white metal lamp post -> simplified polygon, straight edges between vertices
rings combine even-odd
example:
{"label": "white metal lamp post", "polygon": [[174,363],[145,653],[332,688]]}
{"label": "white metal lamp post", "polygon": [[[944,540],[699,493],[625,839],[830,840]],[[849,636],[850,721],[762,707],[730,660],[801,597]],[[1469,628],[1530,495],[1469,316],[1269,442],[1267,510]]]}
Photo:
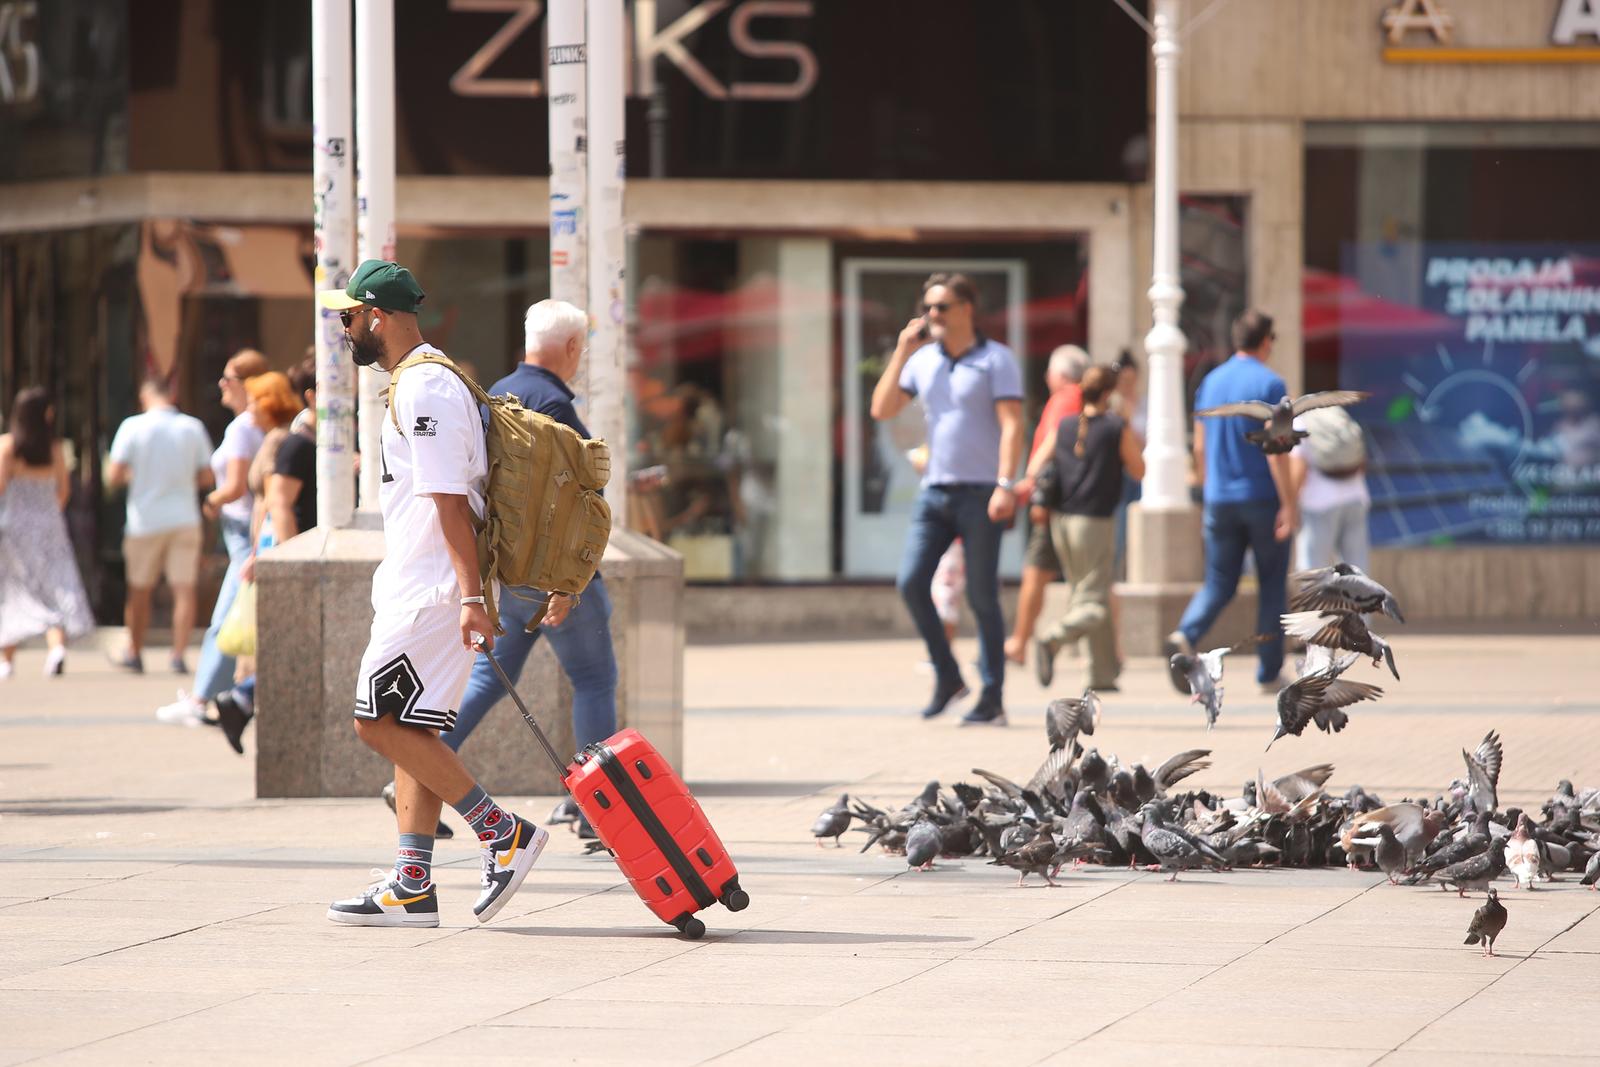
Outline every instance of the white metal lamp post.
{"label": "white metal lamp post", "polygon": [[1155,0],[1153,45],[1155,94],[1153,152],[1154,244],[1152,282],[1148,292],[1155,320],[1144,341],[1148,359],[1148,438],[1144,453],[1147,469],[1143,484],[1142,504],[1145,511],[1189,507],[1182,360],[1187,342],[1179,326],[1179,312],[1184,296],[1179,275],[1177,96],[1180,0]]}

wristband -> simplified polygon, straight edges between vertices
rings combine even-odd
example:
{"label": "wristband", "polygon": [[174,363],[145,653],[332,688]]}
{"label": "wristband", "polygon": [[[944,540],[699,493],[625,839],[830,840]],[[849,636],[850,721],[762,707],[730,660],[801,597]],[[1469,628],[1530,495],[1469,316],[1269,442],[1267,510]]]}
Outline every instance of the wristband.
{"label": "wristband", "polygon": [[463,597],[459,600],[462,605],[466,605],[473,604],[486,606],[486,601],[483,595]]}

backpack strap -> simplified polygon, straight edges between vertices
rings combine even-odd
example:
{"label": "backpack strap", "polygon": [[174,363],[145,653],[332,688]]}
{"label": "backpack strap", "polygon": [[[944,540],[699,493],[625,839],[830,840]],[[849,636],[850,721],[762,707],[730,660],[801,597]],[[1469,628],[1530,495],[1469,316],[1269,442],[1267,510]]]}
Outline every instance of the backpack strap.
{"label": "backpack strap", "polygon": [[391,376],[386,392],[386,400],[391,420],[398,431],[400,428],[394,402],[394,396],[401,373],[410,367],[423,364],[434,364],[444,366],[452,372],[465,384],[478,404],[487,405],[490,400],[489,395],[464,371],[446,356],[426,352],[407,357],[391,371]]}
{"label": "backpack strap", "polygon": [[[424,352],[407,358],[392,370],[386,393],[386,400],[390,418],[396,430],[402,432],[395,407],[394,396],[401,373],[408,368],[423,364],[435,364],[447,368],[466,386],[477,404],[487,406],[491,398],[470,376],[446,356]],[[485,547],[483,533],[489,529],[488,503],[490,492],[487,484],[485,490],[485,520],[479,530],[478,549],[481,586],[485,609],[497,635],[503,634],[493,588],[496,563],[491,548]],[[489,472],[492,481],[493,469]],[[492,537],[487,541],[492,545]]]}

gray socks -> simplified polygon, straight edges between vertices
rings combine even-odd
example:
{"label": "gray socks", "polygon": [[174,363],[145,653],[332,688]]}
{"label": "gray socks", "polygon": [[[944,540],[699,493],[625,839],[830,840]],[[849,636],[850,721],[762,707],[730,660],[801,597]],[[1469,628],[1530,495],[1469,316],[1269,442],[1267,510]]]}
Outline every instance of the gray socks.
{"label": "gray socks", "polygon": [[395,877],[403,890],[414,893],[424,892],[431,884],[431,865],[435,839],[432,835],[400,833],[395,868]]}
{"label": "gray socks", "polygon": [[511,815],[495,803],[479,785],[475,784],[468,794],[459,802],[452,806],[469,824],[482,844],[487,845],[506,835],[513,828],[515,821]]}

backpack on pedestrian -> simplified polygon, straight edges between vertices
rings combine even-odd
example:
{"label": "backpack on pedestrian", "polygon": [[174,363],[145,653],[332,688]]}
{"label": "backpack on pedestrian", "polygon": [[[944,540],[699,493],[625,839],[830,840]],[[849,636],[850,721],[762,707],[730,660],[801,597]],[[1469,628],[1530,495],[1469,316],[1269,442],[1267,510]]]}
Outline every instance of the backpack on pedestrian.
{"label": "backpack on pedestrian", "polygon": [[1364,469],[1367,455],[1363,433],[1358,423],[1342,406],[1310,410],[1300,417],[1304,428],[1310,435],[1304,442],[1310,465],[1328,478],[1341,479],[1352,477]]}
{"label": "backpack on pedestrian", "polygon": [[[490,580],[498,580],[503,587],[531,587],[553,593],[580,595],[599,567],[611,530],[611,511],[600,492],[608,483],[611,466],[608,445],[601,439],[586,439],[561,422],[526,408],[513,395],[490,396],[449,358],[425,352],[402,361],[392,372],[388,388],[389,414],[399,430],[393,395],[403,370],[422,363],[440,364],[456,374],[487,412],[486,449],[488,468],[485,518],[478,526],[478,555],[487,612],[497,631],[502,632]],[[544,615],[541,610],[528,625],[530,633]]]}

